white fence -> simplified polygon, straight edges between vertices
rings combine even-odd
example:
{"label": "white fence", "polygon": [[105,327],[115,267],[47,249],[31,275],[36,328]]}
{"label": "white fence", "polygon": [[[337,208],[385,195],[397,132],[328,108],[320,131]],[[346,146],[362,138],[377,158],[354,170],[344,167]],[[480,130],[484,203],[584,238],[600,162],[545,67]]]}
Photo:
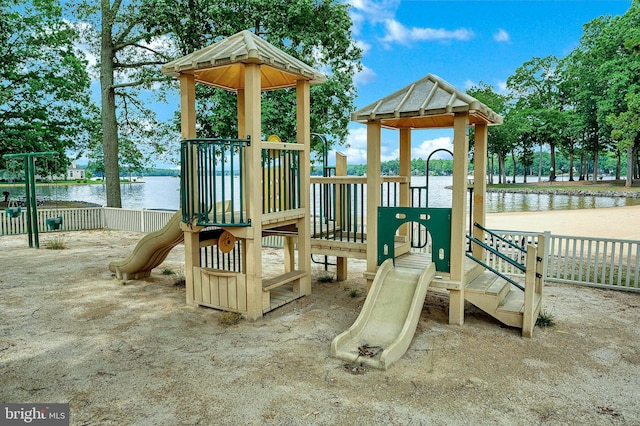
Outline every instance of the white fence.
{"label": "white fence", "polygon": [[[548,260],[544,279],[549,282],[568,283],[603,288],[640,292],[640,241],[634,240],[621,240],[602,238],[556,235],[546,233]],[[528,244],[537,244],[537,234],[517,231],[494,231],[492,231],[517,245],[524,247]],[[522,252],[499,240],[486,240],[491,246],[513,259],[521,263]],[[512,265],[496,256],[490,256],[487,263],[498,271],[513,275],[522,275],[520,271]]]}
{"label": "white fence", "polygon": [[[156,210],[139,210],[98,207],[96,208],[74,208],[52,209],[38,209],[37,214],[39,232],[49,232],[46,223],[47,219],[53,217],[62,217],[62,225],[60,230],[70,231],[100,229],[110,229],[137,232],[151,232],[161,229],[173,215],[176,211]],[[22,209],[21,214],[14,218],[6,214],[5,210],[0,211],[0,235],[27,234],[26,209]]]}
{"label": "white fence", "polygon": [[[555,235],[547,234],[548,258],[545,280],[550,282],[569,283],[605,288],[640,292],[640,241]],[[175,212],[163,210],[137,210],[100,207],[94,208],[44,209],[38,210],[38,232],[49,232],[46,225],[47,217],[63,217],[63,222],[61,229],[67,231],[101,229],[109,229],[149,233],[160,229],[168,222]],[[4,210],[0,210],[0,235],[27,234],[26,213],[24,208],[18,217],[12,218]],[[537,244],[537,234],[517,231],[493,231],[523,248],[527,244]],[[488,261],[489,266],[507,274],[516,275],[522,274],[514,266],[496,256],[490,255]],[[521,252],[499,240],[490,240],[486,242],[504,254],[522,263]],[[281,237],[265,237],[263,245],[282,247]]]}

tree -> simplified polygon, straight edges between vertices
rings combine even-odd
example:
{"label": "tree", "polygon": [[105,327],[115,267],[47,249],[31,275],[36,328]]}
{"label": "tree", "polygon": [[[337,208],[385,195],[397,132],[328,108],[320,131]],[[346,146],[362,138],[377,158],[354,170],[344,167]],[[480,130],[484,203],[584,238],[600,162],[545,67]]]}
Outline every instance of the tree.
{"label": "tree", "polygon": [[556,177],[555,152],[557,145],[561,144],[567,140],[566,127],[566,115],[567,107],[564,95],[561,90],[561,63],[555,56],[551,55],[543,58],[534,58],[526,62],[516,70],[514,74],[507,79],[507,86],[513,93],[517,100],[516,108],[524,111],[534,125],[531,135],[540,145],[548,144],[550,149],[551,161],[549,180],[554,181]]}
{"label": "tree", "polygon": [[[308,64],[328,74],[327,82],[311,87],[311,128],[313,132],[332,135],[330,142],[344,143],[348,132],[347,126],[350,120],[350,112],[354,110],[355,87],[352,78],[360,68],[361,51],[351,37],[351,19],[348,14],[348,5],[334,0],[233,0],[222,2],[215,0],[145,0],[144,8],[154,20],[151,29],[168,29],[181,54],[185,55],[243,30],[249,29],[275,46]],[[219,89],[198,87],[198,113],[199,137],[237,137],[235,114],[237,106],[235,94]],[[262,102],[263,128],[267,134],[277,134],[285,140],[295,134],[295,93],[291,90],[281,90],[263,94]],[[320,141],[314,138],[318,144],[311,148],[318,152],[322,150]]]}
{"label": "tree", "polygon": [[[159,73],[158,66],[166,62],[170,55],[163,51],[168,48],[168,40],[161,37],[166,33],[161,27],[150,30],[147,21],[151,17],[142,10],[142,0],[102,0],[97,4],[88,0],[78,0],[74,7],[77,17],[85,23],[85,40],[97,54],[100,76],[101,97],[102,147],[106,185],[107,207],[121,207],[120,176],[120,156],[128,152],[130,155],[121,157],[126,162],[139,161],[136,157],[141,153],[139,145],[145,144],[154,152],[161,151],[164,147],[154,130],[159,128],[154,112],[145,106],[145,102],[141,100],[141,90],[150,89],[155,82],[167,81]],[[121,150],[119,138],[121,134],[126,136],[128,146],[133,143],[138,145],[134,150]]]}
{"label": "tree", "polygon": [[[640,62],[637,55],[638,40],[640,40],[640,1],[634,0],[630,8],[624,15],[614,17],[608,16],[600,17],[586,24],[579,45],[568,58],[568,80],[572,87],[570,94],[575,111],[580,115],[584,128],[583,134],[594,156],[594,165],[598,165],[598,152],[605,147],[618,152],[629,148],[629,140],[619,132],[624,126],[612,118],[625,113],[628,109],[628,102],[637,92],[640,85]],[[621,138],[614,147],[614,137]],[[597,179],[597,166],[593,178]],[[628,167],[627,173],[633,173]]]}
{"label": "tree", "polygon": [[[506,170],[505,163],[507,155],[515,148],[515,140],[514,136],[511,132],[511,127],[506,117],[503,125],[489,127],[488,132],[488,155],[496,154],[498,157],[498,167],[499,183],[506,183]],[[506,96],[495,92],[492,86],[481,81],[478,86],[470,88],[467,93],[485,104],[495,112],[504,116],[508,112],[509,98]]]}
{"label": "tree", "polygon": [[90,80],[86,70],[86,61],[74,44],[78,35],[73,27],[63,20],[61,7],[56,0],[23,1],[0,0],[0,44],[3,49],[0,58],[0,156],[9,153],[53,151],[61,153],[56,162],[51,160],[46,162],[51,168],[43,172],[58,171],[67,165],[66,150],[78,148],[88,143],[91,132],[95,125],[96,111],[90,100],[89,89]]}

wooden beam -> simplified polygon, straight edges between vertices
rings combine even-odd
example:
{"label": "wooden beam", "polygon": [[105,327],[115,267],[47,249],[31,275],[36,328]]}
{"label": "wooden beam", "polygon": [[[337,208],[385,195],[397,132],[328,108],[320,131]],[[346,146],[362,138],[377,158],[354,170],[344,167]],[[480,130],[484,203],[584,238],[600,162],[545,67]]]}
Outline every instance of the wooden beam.
{"label": "wooden beam", "polygon": [[306,80],[298,80],[296,84],[296,103],[297,143],[304,146],[304,151],[300,152],[300,158],[299,162],[300,172],[300,207],[305,209],[305,216],[300,220],[298,228],[298,269],[306,272],[305,276],[300,279],[300,295],[306,295],[311,294],[311,278],[310,274],[311,268],[310,215],[310,141],[311,137],[310,124],[310,83]]}
{"label": "wooden beam", "polygon": [[468,170],[468,139],[467,134],[468,116],[467,112],[454,115],[454,148],[452,202],[451,235],[451,257],[450,270],[451,280],[461,282],[461,290],[450,290],[450,299],[449,320],[450,324],[464,324],[464,271],[466,244],[467,178]]}
{"label": "wooden beam", "polygon": [[[400,139],[399,142],[399,172],[400,176],[407,177],[408,181],[400,183],[400,206],[404,206],[409,207],[411,203],[410,200],[410,190],[411,164],[411,129],[407,128],[402,128],[399,132]],[[410,235],[410,227],[408,223],[401,226],[400,229],[399,235],[408,236]]]}
{"label": "wooden beam", "polygon": [[[486,176],[487,168],[488,126],[485,124],[476,124],[475,129],[474,154],[474,178],[472,219],[484,227],[486,220],[485,197],[486,199]],[[473,256],[482,260],[484,250],[479,246],[474,243],[473,250]],[[483,241],[485,232],[478,228],[474,227],[472,232],[473,237]]]}
{"label": "wooden beam", "polygon": [[[378,206],[380,205],[380,163],[381,141],[381,123],[378,121],[369,121],[367,124],[367,272],[374,273],[377,271],[377,244],[378,240],[377,213]],[[367,288],[368,290],[373,282],[368,282]]]}
{"label": "wooden beam", "polygon": [[245,80],[244,101],[245,119],[245,128],[247,136],[251,138],[251,144],[246,151],[244,167],[247,185],[246,190],[246,203],[248,216],[252,221],[251,227],[254,228],[254,238],[245,240],[246,273],[247,285],[247,319],[252,320],[262,317],[262,247],[261,242],[262,208],[261,159],[261,86],[260,64],[244,64]]}

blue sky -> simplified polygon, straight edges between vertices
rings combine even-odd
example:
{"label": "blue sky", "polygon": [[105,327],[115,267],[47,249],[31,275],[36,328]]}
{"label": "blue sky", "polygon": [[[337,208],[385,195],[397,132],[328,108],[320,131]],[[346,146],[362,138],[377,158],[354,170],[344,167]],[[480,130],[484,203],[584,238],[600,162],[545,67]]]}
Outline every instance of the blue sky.
{"label": "blue sky", "polygon": [[[631,0],[593,0],[581,1],[531,0],[509,1],[487,0],[466,1],[404,0],[348,0],[352,6],[353,34],[364,50],[363,64],[365,68],[356,78],[358,94],[355,108],[361,108],[396,91],[430,73],[437,75],[463,91],[483,80],[501,92],[508,77],[521,65],[532,58],[553,55],[563,58],[576,47],[581,37],[583,24],[603,15],[620,15],[625,13],[631,5]],[[435,148],[451,148],[452,133],[447,130],[414,131],[412,135],[412,157],[425,159]],[[366,159],[366,127],[353,122],[350,126],[349,148],[339,147],[339,151],[346,153],[349,164],[364,164]],[[397,158],[397,132],[383,132],[382,151],[383,161]]]}
{"label": "blue sky", "polygon": [[[352,6],[350,14],[353,21],[352,35],[363,49],[363,71],[356,76],[357,91],[356,108],[361,108],[431,73],[437,75],[459,89],[465,90],[482,81],[491,85],[498,91],[504,91],[507,78],[521,65],[532,58],[553,55],[563,58],[578,45],[584,24],[600,16],[625,14],[631,4],[631,0],[479,0],[472,1],[453,0],[345,0]],[[412,132],[412,158],[426,158],[436,148],[452,148],[452,133],[449,129]],[[351,122],[347,147],[337,147],[339,151],[345,153],[349,164],[366,164],[366,126]],[[398,158],[397,132],[382,131],[382,161]],[[169,99],[169,104],[156,104],[159,117],[166,120],[178,107],[179,100],[176,94]],[[99,104],[99,84],[97,80],[92,85],[96,100]],[[157,163],[158,167],[175,167],[175,164]],[[332,152],[329,159],[332,164],[335,156]]]}

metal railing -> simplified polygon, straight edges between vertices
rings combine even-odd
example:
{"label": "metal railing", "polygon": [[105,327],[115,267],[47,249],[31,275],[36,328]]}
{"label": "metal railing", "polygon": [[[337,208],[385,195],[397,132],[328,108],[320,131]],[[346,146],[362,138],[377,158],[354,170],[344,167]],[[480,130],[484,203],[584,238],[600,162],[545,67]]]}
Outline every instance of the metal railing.
{"label": "metal railing", "polygon": [[[183,222],[188,223],[195,219],[197,225],[204,226],[246,226],[250,225],[250,219],[246,217],[243,194],[245,174],[243,168],[244,148],[250,145],[250,139],[184,139],[181,143],[181,203]],[[238,211],[238,216],[232,213]]]}
{"label": "metal railing", "polygon": [[262,213],[271,213],[299,208],[301,196],[300,179],[299,154],[302,146],[297,146],[293,144],[274,143],[262,142],[262,156],[261,160],[263,189],[262,200]]}
{"label": "metal railing", "polygon": [[[485,241],[482,241],[467,234],[467,239],[473,243],[481,247],[490,254],[506,262],[511,266],[523,273],[527,270],[526,266],[515,259],[503,253],[496,247],[486,243],[487,238],[494,240],[499,241],[501,245],[505,245],[517,251],[517,257],[526,256],[527,251],[525,247],[520,246],[497,234],[483,227],[477,223],[474,223],[474,226],[482,230],[485,234]],[[477,258],[467,251],[466,257],[481,265],[510,283],[524,292],[526,287],[524,287],[499,269],[492,266],[483,259]]]}

